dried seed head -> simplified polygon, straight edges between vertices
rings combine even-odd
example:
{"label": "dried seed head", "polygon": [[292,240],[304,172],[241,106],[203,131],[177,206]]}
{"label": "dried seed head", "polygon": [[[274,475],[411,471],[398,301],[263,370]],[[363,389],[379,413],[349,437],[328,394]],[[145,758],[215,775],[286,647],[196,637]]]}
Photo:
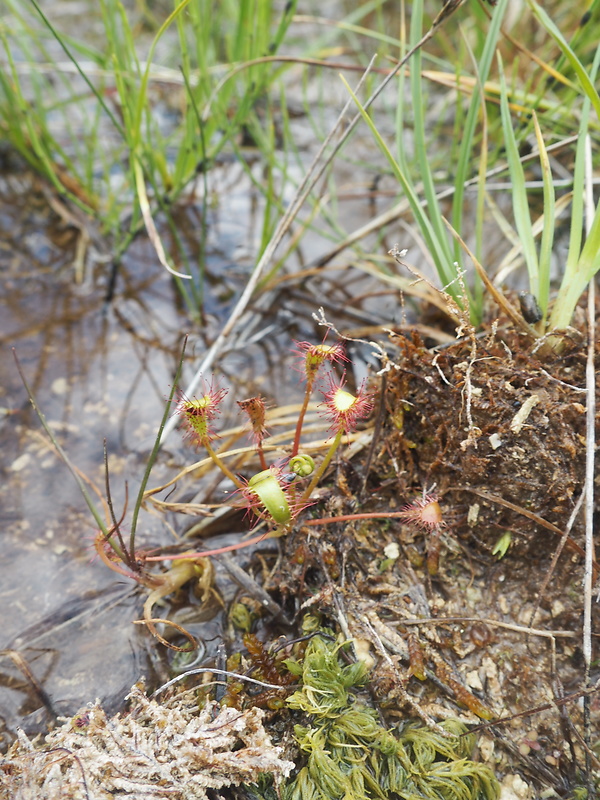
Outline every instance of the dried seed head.
{"label": "dried seed head", "polygon": [[266,405],[264,399],[260,396],[256,396],[241,401],[237,401],[238,405],[245,414],[247,414],[250,423],[252,434],[252,438],[256,444],[262,441],[268,434],[265,424]]}

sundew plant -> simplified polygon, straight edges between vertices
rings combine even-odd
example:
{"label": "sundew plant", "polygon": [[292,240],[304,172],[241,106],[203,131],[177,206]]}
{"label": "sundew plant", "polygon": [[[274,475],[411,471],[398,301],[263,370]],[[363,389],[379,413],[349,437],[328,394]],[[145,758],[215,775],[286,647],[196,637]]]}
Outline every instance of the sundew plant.
{"label": "sundew plant", "polygon": [[[304,400],[296,409],[296,422],[289,434],[289,444],[270,445],[265,401],[260,395],[237,402],[246,420],[251,447],[224,450],[215,446],[222,403],[228,391],[215,380],[206,381],[197,396],[188,397],[173,386],[128,522],[129,535],[123,533],[126,510],[118,517],[112,503],[108,467],[108,457],[105,452],[106,496],[103,511],[96,506],[82,478],[61,446],[40,409],[19,366],[22,378],[36,412],[59,454],[73,475],[98,527],[94,547],[102,562],[112,570],[150,590],[144,609],[144,620],[155,637],[165,645],[178,649],[159,634],[156,627],[159,622],[170,625],[189,641],[184,650],[195,648],[195,641],[184,629],[168,620],[153,618],[152,608],[161,599],[194,578],[199,580],[204,603],[211,599],[212,573],[210,557],[255,545],[267,538],[286,536],[300,521],[303,526],[326,526],[333,523],[361,520],[396,518],[426,533],[427,549],[427,569],[431,575],[437,574],[442,535],[446,527],[436,493],[430,492],[404,505],[400,511],[360,512],[329,517],[320,516],[314,496],[315,491],[327,478],[328,470],[343,443],[361,435],[357,428],[366,423],[373,409],[373,395],[363,383],[351,392],[346,382],[346,373],[336,374],[332,368],[348,362],[342,343],[324,343],[296,342],[295,352],[305,383]],[[158,511],[177,511],[193,513],[186,505],[160,500],[158,496],[186,476],[210,466],[233,486],[231,506],[245,509],[249,533],[256,526],[258,533],[233,544],[207,550],[162,553],[150,552],[138,543],[140,512],[151,503]],[[205,452],[206,457],[187,466],[167,483],[151,489],[147,487],[166,421],[172,414],[179,418],[185,439],[190,446]],[[304,441],[303,433],[307,411],[316,405],[310,400],[316,392],[322,398],[316,409],[323,420],[325,439]],[[260,468],[242,476],[227,463],[241,454],[246,462],[253,454]],[[169,562],[171,566],[165,573],[155,568]],[[267,463],[274,451],[275,459]]]}
{"label": "sundew plant", "polygon": [[[311,495],[323,476],[344,438],[354,433],[358,424],[366,419],[372,410],[371,397],[363,384],[354,395],[345,387],[345,378],[328,374],[323,391],[322,413],[331,425],[323,459],[316,461],[312,456],[302,453],[301,438],[303,424],[310,397],[316,389],[317,377],[327,364],[345,359],[341,345],[335,344],[300,342],[297,346],[306,380],[305,400],[300,409],[289,455],[268,465],[262,443],[267,435],[264,400],[259,396],[240,401],[240,411],[247,416],[254,451],[262,469],[246,478],[239,476],[227,464],[227,457],[238,453],[217,453],[213,446],[221,404],[227,392],[214,381],[205,384],[201,395],[191,398],[180,393],[175,397],[176,383],[172,389],[131,515],[128,538],[122,531],[125,513],[118,519],[112,504],[108,471],[108,459],[105,454],[107,495],[104,514],[97,508],[84,482],[48,425],[19,367],[23,381],[35,410],[60,455],[72,473],[98,526],[94,547],[100,559],[112,570],[151,590],[144,611],[144,618],[152,633],[164,644],[169,644],[156,631],[157,620],[151,616],[152,607],[160,598],[174,591],[193,577],[204,579],[204,600],[208,599],[212,573],[208,557],[257,543],[268,536],[282,536],[291,530],[302,511],[312,503]],[[166,487],[146,491],[151,469],[156,459],[165,422],[172,412],[180,417],[189,443],[207,452],[207,459],[236,489],[235,504],[247,508],[249,528],[261,522],[265,530],[253,538],[228,546],[200,552],[187,552],[175,555],[154,555],[139,547],[137,536],[140,510],[151,498]],[[151,570],[155,562],[174,562],[167,574]],[[174,625],[190,642],[194,646],[192,638],[182,629]],[[179,480],[179,474],[167,486]],[[195,463],[188,471],[199,468]]]}

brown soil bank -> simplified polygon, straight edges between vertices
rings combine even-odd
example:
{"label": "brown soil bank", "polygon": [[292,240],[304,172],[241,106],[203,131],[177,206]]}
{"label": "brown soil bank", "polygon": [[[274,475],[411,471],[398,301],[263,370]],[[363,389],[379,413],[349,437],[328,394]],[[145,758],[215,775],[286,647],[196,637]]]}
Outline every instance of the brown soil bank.
{"label": "brown soil bank", "polygon": [[[410,508],[404,520],[363,520],[330,524],[319,532],[303,528],[287,538],[267,585],[285,603],[320,613],[322,619],[368,646],[375,662],[372,689],[387,723],[409,714],[432,718],[457,715],[477,725],[490,718],[513,718],[484,729],[481,755],[499,775],[522,776],[521,796],[572,796],[584,783],[585,756],[597,768],[597,695],[591,694],[592,735],[591,750],[583,743],[581,697],[567,697],[585,686],[582,650],[584,521],[582,511],[568,524],[582,492],[585,466],[585,339],[575,331],[565,338],[562,352],[541,356],[530,338],[509,328],[429,350],[418,336],[393,336],[393,363],[385,376],[383,395],[370,453],[339,466],[335,489],[325,500],[331,515]],[[419,524],[424,507],[438,500],[443,525]],[[593,630],[598,631],[598,608],[593,608]],[[592,683],[600,677],[593,667]]]}

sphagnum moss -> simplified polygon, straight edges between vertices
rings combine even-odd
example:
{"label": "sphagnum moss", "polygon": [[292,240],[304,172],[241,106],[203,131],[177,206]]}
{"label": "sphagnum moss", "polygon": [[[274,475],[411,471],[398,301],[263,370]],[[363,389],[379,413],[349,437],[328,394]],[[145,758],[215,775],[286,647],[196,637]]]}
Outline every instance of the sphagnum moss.
{"label": "sphagnum moss", "polygon": [[409,723],[396,735],[381,725],[375,711],[355,699],[351,691],[365,682],[367,669],[361,664],[341,665],[338,655],[339,647],[320,637],[315,637],[309,644],[302,664],[287,662],[289,668],[301,678],[302,687],[287,700],[288,705],[309,715],[310,724],[295,726],[296,740],[307,762],[282,791],[283,800],[385,800],[392,795],[409,800],[496,800],[499,796],[499,785],[489,767],[470,760],[475,737],[466,735],[466,728],[457,720],[447,720],[441,724],[453,737],[446,738],[419,724]]}

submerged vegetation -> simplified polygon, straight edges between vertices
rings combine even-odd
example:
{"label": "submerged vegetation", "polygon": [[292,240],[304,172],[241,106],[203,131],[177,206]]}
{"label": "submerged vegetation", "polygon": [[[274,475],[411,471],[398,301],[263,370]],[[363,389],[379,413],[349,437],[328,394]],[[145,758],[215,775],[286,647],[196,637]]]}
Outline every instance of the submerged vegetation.
{"label": "submerged vegetation", "polygon": [[[268,91],[278,82],[283,65],[274,59],[287,33],[297,4],[293,1],[280,10],[272,0],[245,0],[215,4],[209,0],[182,0],[160,20],[147,6],[142,14],[131,13],[120,0],[105,0],[92,6],[83,39],[61,31],[52,19],[52,9],[36,2],[25,3],[9,0],[0,28],[7,61],[0,73],[0,136],[11,143],[26,160],[49,180],[58,194],[96,219],[113,242],[114,257],[118,260],[144,226],[162,264],[172,271],[192,315],[201,312],[203,272],[185,252],[166,254],[152,215],[164,217],[176,243],[180,245],[171,209],[191,182],[198,183],[206,205],[211,202],[205,177],[224,149],[232,150],[251,173],[240,140],[240,131],[257,144],[266,161],[268,201],[274,208],[265,210],[265,238],[271,234],[273,216],[278,210],[271,185],[279,168],[274,156],[273,103]],[[200,243],[205,242],[207,205],[199,232]],[[165,54],[173,66],[160,66]]]}

